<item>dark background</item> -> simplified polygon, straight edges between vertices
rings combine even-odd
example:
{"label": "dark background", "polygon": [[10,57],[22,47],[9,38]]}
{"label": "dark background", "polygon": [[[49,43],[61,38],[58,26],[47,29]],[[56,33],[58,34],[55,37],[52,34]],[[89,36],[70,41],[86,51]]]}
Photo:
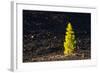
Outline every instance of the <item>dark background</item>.
{"label": "dark background", "polygon": [[[50,54],[51,56],[51,53],[55,53],[54,55],[60,54],[57,52],[63,53],[64,48],[63,46],[65,35],[66,30],[65,30],[67,26],[68,22],[71,22],[73,29],[74,33],[75,31],[76,42],[77,40],[77,45],[76,49],[77,49],[80,51],[78,52],[84,52],[80,50],[87,50],[86,51],[84,54],[87,56],[84,58],[90,58],[91,41],[91,14],[89,13],[84,13],[68,12],[62,12],[44,11],[27,10],[23,10],[23,60],[24,62],[28,61],[40,61],[34,58],[41,58],[37,56],[39,56],[39,55],[44,57],[46,54],[46,56]],[[78,59],[76,58],[70,58],[73,59]],[[50,58],[46,59],[46,60],[50,60],[48,59]],[[54,60],[56,60],[55,58]],[[33,57],[33,60],[32,59]],[[44,59],[45,61],[45,58]]]}
{"label": "dark background", "polygon": [[64,33],[65,31],[66,25],[67,27],[68,22],[71,22],[72,25],[74,30],[76,33],[80,33],[84,32],[88,34],[89,35],[90,35],[91,27],[91,19],[90,21],[91,17],[91,14],[89,13],[79,13],[65,12],[61,12],[45,11],[37,11],[27,10],[23,10],[23,25],[24,23],[23,28],[24,31],[22,32],[27,33],[33,31],[38,31],[42,29],[43,30],[44,30],[57,33]]}

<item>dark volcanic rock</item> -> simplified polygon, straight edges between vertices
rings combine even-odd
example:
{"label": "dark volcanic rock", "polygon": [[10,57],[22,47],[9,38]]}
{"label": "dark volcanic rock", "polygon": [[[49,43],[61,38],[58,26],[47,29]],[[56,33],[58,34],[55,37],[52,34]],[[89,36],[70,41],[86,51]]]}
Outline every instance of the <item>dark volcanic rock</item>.
{"label": "dark volcanic rock", "polygon": [[[91,51],[91,19],[91,14],[89,13],[82,13],[66,12],[62,12],[44,11],[37,11],[27,10],[23,10],[23,62],[29,62],[42,61],[46,61],[63,60],[73,60],[86,59],[90,59],[91,55],[90,51]],[[71,22],[73,27],[73,31],[75,31],[75,34],[77,45],[75,52],[75,56],[70,56],[66,57],[63,55],[64,45],[63,45],[65,37],[66,27],[69,21]]]}

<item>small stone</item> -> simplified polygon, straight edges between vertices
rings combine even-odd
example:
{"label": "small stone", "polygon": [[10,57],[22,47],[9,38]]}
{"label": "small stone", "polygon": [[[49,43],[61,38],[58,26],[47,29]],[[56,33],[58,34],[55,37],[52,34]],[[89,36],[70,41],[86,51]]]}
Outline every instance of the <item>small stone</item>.
{"label": "small stone", "polygon": [[82,54],[82,58],[86,57],[84,56],[86,55]]}
{"label": "small stone", "polygon": [[31,37],[32,38],[34,38],[33,34]]}

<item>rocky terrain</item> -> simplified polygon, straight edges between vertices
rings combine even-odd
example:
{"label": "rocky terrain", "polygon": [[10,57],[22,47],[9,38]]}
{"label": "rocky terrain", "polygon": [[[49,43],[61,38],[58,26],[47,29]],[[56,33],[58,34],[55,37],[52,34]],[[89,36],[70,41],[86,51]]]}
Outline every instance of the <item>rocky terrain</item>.
{"label": "rocky terrain", "polygon": [[[77,60],[90,59],[91,57],[91,14],[89,13],[85,13],[67,12],[63,12],[43,11],[23,10],[23,62],[32,62],[47,61],[51,61],[68,60]],[[73,29],[73,30],[75,33],[75,37],[77,44],[77,46],[73,55],[67,57],[63,55],[64,48],[63,45],[65,37],[66,27],[69,21],[70,22],[71,22]]]}
{"label": "rocky terrain", "polygon": [[76,48],[74,53],[72,54],[74,55],[69,56],[65,57],[67,56],[64,56],[63,52],[64,48],[63,45],[64,39],[64,35],[56,36],[54,36],[56,35],[49,32],[42,32],[37,34],[35,33],[31,35],[30,33],[27,37],[27,35],[24,35],[24,39],[23,52],[23,62],[32,62],[47,61],[51,61],[66,60],[78,60],[89,59],[91,58],[90,47],[90,39],[88,38],[81,37],[75,40],[77,40],[77,48]]}

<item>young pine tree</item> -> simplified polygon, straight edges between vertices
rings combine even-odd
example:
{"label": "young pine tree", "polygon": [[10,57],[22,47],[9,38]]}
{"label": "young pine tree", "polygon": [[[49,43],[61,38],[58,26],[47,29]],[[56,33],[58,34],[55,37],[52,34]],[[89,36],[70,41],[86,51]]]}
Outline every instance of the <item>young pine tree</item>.
{"label": "young pine tree", "polygon": [[69,22],[66,28],[65,38],[64,45],[64,54],[65,56],[72,55],[74,51],[74,50],[76,47],[76,42],[74,33],[71,23]]}

